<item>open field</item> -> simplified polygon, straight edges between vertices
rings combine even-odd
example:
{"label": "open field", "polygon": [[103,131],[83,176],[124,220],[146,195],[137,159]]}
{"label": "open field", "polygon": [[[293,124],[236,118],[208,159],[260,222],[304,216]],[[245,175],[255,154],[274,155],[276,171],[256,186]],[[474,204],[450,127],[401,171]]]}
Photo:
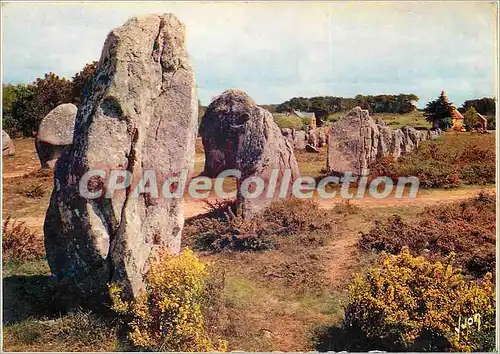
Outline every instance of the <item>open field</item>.
{"label": "open field", "polygon": [[[419,127],[431,128],[431,124],[426,121],[423,112],[417,111],[404,114],[392,113],[372,113],[371,116],[375,119],[382,119],[385,123],[393,128],[400,128],[405,125]],[[344,116],[346,112],[337,112],[339,113],[329,114],[325,121],[335,122]]]}
{"label": "open field", "polygon": [[[332,231],[325,234],[321,244],[312,241],[286,242],[282,247],[256,252],[215,252],[196,250],[201,260],[210,261],[225,270],[224,302],[227,310],[228,325],[224,332],[229,342],[229,350],[262,351],[309,351],[319,347],[314,334],[319,327],[338,324],[342,321],[348,286],[357,272],[365,272],[367,268],[377,262],[378,257],[375,253],[363,252],[357,247],[361,232],[368,232],[377,220],[397,214],[409,221],[416,220],[426,207],[456,202],[473,197],[481,191],[494,192],[494,185],[468,185],[450,189],[421,189],[416,200],[407,198],[378,200],[368,197],[347,203],[338,198],[331,200],[317,200],[320,208],[333,214],[335,222]],[[50,273],[46,260],[38,258],[27,261],[3,261],[4,317],[3,350],[10,351],[110,351],[130,349],[124,339],[124,334],[115,318],[81,310],[63,314],[55,305],[58,299],[51,291]],[[4,159],[2,182],[3,219],[11,218],[25,223],[29,230],[41,239],[45,212],[48,205],[53,182],[51,172],[39,172],[39,165],[32,139],[15,140],[17,153],[16,157]],[[320,154],[296,153],[301,173],[319,178],[326,163],[326,147]],[[185,207],[186,221],[206,212],[204,201],[187,199]],[[196,174],[203,170],[204,156],[198,141],[195,165]],[[475,136],[464,133],[461,139],[474,140]],[[443,139],[454,139],[456,133],[448,133]],[[495,143],[492,135],[488,143]]]}

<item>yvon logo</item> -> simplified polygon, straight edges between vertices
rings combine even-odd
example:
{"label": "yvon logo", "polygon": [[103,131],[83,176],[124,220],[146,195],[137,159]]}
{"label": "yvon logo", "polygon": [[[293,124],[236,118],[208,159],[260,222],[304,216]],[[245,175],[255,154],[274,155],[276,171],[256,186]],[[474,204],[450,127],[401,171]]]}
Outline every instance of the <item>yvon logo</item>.
{"label": "yvon logo", "polygon": [[459,316],[458,323],[457,327],[455,327],[455,333],[456,331],[458,338],[457,338],[459,341],[460,337],[461,330],[466,330],[469,328],[473,328],[476,324],[477,326],[477,331],[480,331],[481,321],[481,315],[476,313],[472,316],[463,319],[463,323],[461,316]]}

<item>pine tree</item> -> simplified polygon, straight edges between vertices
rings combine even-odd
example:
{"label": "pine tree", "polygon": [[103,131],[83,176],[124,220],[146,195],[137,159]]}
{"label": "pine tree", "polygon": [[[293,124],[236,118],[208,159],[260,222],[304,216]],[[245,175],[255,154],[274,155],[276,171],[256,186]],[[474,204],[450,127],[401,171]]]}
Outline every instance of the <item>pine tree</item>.
{"label": "pine tree", "polygon": [[428,103],[424,110],[424,115],[426,119],[429,123],[432,123],[434,128],[440,128],[444,130],[449,129],[452,125],[452,119],[454,108],[451,102],[449,102],[447,97],[444,91],[442,91],[440,97],[437,99]]}

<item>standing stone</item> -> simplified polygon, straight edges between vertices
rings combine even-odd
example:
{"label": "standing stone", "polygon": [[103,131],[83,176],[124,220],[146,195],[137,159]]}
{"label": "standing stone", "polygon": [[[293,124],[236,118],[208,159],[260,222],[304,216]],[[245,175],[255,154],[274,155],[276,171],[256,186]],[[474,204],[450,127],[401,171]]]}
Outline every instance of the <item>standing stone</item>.
{"label": "standing stone", "polygon": [[394,142],[393,139],[393,132],[391,128],[386,125],[382,125],[376,124],[379,131],[379,138],[377,152],[377,158],[381,158],[389,155],[394,148],[393,147]]}
{"label": "standing stone", "polygon": [[370,164],[376,160],[378,152],[379,132],[377,125],[369,115],[368,110],[363,110],[358,106],[347,113],[346,116],[331,125],[329,137],[327,160],[327,167],[329,171],[339,174],[350,172],[354,175],[361,175],[364,169],[368,168]]}
{"label": "standing stone", "polygon": [[405,150],[404,139],[404,134],[401,129],[397,129],[393,131],[393,138],[392,136],[393,143],[391,151],[392,155],[395,159],[397,159],[403,154]]}
{"label": "standing stone", "polygon": [[11,156],[15,154],[15,148],[13,142],[8,134],[3,130],[2,131],[2,155],[5,156]]}
{"label": "standing stone", "polygon": [[[88,291],[101,291],[107,282],[118,282],[124,286],[124,294],[135,297],[144,286],[144,276],[148,268],[148,261],[159,246],[167,247],[173,253],[179,252],[184,219],[182,198],[164,199],[159,179],[159,198],[146,192],[134,197],[132,192],[145,171],[155,171],[157,177],[178,175],[184,170],[193,170],[198,106],[194,74],[184,45],[184,27],[173,14],[165,14],[133,18],[109,34],[104,45],[92,86],[78,111],[75,126],[73,148],[58,159],[55,169],[54,187],[44,226],[47,257],[52,272],[59,278],[68,278]],[[92,192],[102,190],[106,183],[110,170],[129,171],[134,180],[130,188],[116,190],[111,198],[86,199],[79,194],[80,182]],[[106,172],[106,179],[95,175],[88,184],[82,177],[86,171],[100,169]]]}
{"label": "standing stone", "polygon": [[442,134],[442,130],[439,128],[428,129],[428,140],[434,140],[438,138]]}
{"label": "standing stone", "polygon": [[[202,138],[206,156],[205,171],[213,171],[215,165],[219,171],[233,168],[241,172],[241,177],[238,181],[237,208],[244,217],[250,217],[278,197],[281,184],[289,186],[287,196],[291,191],[291,184],[300,175],[291,143],[285,138],[269,112],[255,104],[247,94],[238,90],[228,90],[214,100],[209,106],[202,119],[199,132]],[[244,180],[251,177],[258,177],[264,180],[265,188],[260,197],[254,199],[248,198],[241,192],[241,186]],[[272,188],[269,196],[267,195],[269,182],[274,172],[276,176],[276,182],[277,188]],[[209,160],[215,156],[223,157],[214,162]],[[286,174],[290,174],[287,182]]]}
{"label": "standing stone", "polygon": [[414,150],[417,146],[415,138],[415,134],[416,130],[413,128],[407,126],[403,126],[401,129],[404,135],[403,142],[403,154],[409,153],[409,152]]}
{"label": "standing stone", "polygon": [[322,147],[326,145],[326,139],[325,128],[323,127],[317,129],[318,145],[318,147]]}
{"label": "standing stone", "polygon": [[43,119],[40,125],[36,136],[35,145],[39,159],[41,164],[41,168],[49,168],[49,161],[53,165],[59,156],[64,152],[69,150],[72,145],[74,128],[77,111],[77,107],[69,102],[58,106],[48,113]]}
{"label": "standing stone", "polygon": [[293,148],[297,150],[301,150],[301,151],[306,149],[307,141],[307,136],[305,131],[303,130],[296,130],[294,131],[293,142]]}
{"label": "standing stone", "polygon": [[318,148],[323,147],[326,143],[325,130],[323,127],[319,127],[321,128],[310,129],[308,133],[308,136],[307,143],[312,146],[316,148]]}
{"label": "standing stone", "polygon": [[[318,148],[318,138],[317,134],[316,129],[310,129],[310,131],[308,133],[307,145],[311,146],[316,148],[317,146]],[[306,145],[306,150],[307,148],[307,146]]]}

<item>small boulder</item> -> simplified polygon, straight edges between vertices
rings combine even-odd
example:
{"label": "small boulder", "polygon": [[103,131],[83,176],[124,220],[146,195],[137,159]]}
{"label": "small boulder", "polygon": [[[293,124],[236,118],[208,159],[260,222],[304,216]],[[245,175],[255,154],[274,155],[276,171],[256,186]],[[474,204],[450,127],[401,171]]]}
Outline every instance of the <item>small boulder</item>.
{"label": "small boulder", "polygon": [[8,134],[3,130],[2,131],[2,155],[5,156],[11,156],[15,154],[15,149],[14,144],[12,140]]}
{"label": "small boulder", "polygon": [[307,152],[316,153],[320,153],[320,150],[319,149],[315,147],[310,144],[307,144],[306,146],[306,150]]}
{"label": "small boulder", "polygon": [[60,155],[71,148],[73,140],[73,133],[75,124],[75,120],[77,112],[77,107],[69,102],[58,106],[52,110],[45,116],[40,124],[35,141],[35,145],[39,159],[41,164],[41,168],[49,168],[51,164],[53,166]]}

